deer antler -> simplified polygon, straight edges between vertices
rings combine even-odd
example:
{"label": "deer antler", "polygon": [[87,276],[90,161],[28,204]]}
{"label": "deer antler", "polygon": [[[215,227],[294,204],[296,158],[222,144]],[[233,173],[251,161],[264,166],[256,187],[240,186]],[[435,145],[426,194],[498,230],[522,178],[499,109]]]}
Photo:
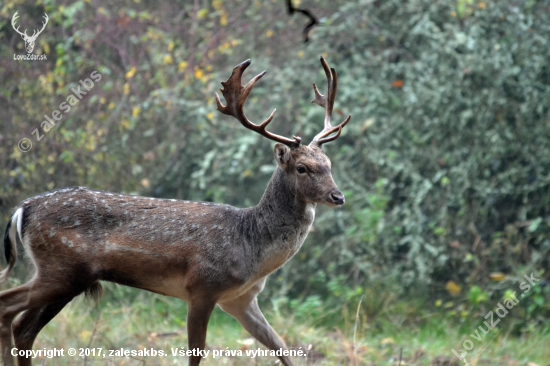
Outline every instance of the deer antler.
{"label": "deer antler", "polygon": [[[327,92],[324,96],[320,93],[315,83],[313,83],[314,93],[315,91],[315,97],[311,102],[325,108],[325,112],[324,129],[318,134],[314,138],[310,144],[311,145],[320,147],[324,143],[332,141],[339,137],[343,127],[348,123],[351,118],[350,114],[343,123],[337,126],[331,126],[332,113],[338,82],[337,74],[334,68],[329,68],[328,64],[325,59],[321,56],[320,60],[327,78]],[[333,133],[337,133],[331,137]]]}
{"label": "deer antler", "polygon": [[26,29],[25,32],[23,33],[19,31],[19,27],[18,25],[16,29],[16,21],[19,16],[18,13],[18,11],[15,11],[17,12],[13,15],[11,24],[12,24],[13,29],[19,34],[24,37],[28,37],[26,34]]}
{"label": "deer antler", "polygon": [[44,15],[45,22],[43,22],[43,25],[41,30],[39,31],[35,30],[30,38],[34,38],[38,36],[45,28],[47,24],[49,19],[46,13]]}
{"label": "deer antler", "polygon": [[243,108],[247,98],[255,84],[266,72],[264,71],[256,76],[243,86],[241,83],[241,78],[244,71],[251,63],[250,58],[235,67],[229,79],[221,83],[224,89],[220,89],[228,105],[223,106],[217,93],[216,94],[217,109],[224,114],[233,116],[246,128],[256,132],[269,139],[286,145],[290,147],[298,147],[301,142],[301,138],[295,136],[291,139],[278,135],[272,133],[266,130],[266,127],[272,120],[276,111],[276,108],[265,121],[258,125],[254,124],[245,116]]}
{"label": "deer antler", "polygon": [[27,35],[27,28],[23,33],[19,31],[19,26],[16,27],[16,21],[19,16],[17,10],[16,12],[12,18],[12,22],[11,22],[13,29],[25,39],[32,39],[37,37],[45,28],[49,20],[48,16],[45,12],[44,16],[45,22],[43,22],[42,30],[41,28],[38,32],[38,30],[34,30],[32,35],[30,36]]}

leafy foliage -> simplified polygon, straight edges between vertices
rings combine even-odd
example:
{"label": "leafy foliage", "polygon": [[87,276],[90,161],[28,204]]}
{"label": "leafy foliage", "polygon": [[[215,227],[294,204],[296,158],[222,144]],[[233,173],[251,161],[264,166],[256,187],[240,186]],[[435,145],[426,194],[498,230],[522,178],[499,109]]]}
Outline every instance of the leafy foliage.
{"label": "leafy foliage", "polygon": [[[247,114],[255,121],[266,117],[274,107],[278,109],[272,129],[281,135],[301,135],[306,142],[322,128],[323,110],[310,104],[311,82],[324,83],[324,76],[317,60],[322,53],[340,74],[335,117],[354,116],[338,141],[326,146],[337,184],[346,194],[347,206],[338,210],[318,208],[314,229],[299,254],[269,281],[266,297],[286,299],[290,308],[307,313],[317,306],[319,297],[333,305],[354,304],[376,284],[391,284],[396,295],[424,295],[436,299],[450,297],[444,286],[453,280],[476,307],[484,304],[482,293],[496,301],[510,288],[492,280],[490,274],[497,271],[511,277],[535,272],[546,279],[550,255],[550,128],[550,25],[549,1],[407,0],[311,1],[307,8],[313,8],[323,23],[313,31],[308,45],[301,42],[302,18],[287,16],[283,2],[203,1],[159,4],[147,1],[43,1],[31,7],[9,0],[0,7],[0,56],[7,61],[0,66],[1,104],[7,122],[0,126],[0,213],[6,221],[12,207],[28,196],[58,187],[84,185],[99,189],[156,196],[222,202],[244,207],[257,203],[275,166],[271,154],[271,144],[215,111],[214,93],[233,67],[247,57],[254,60],[244,79],[269,70],[248,99]],[[51,21],[38,39],[34,53],[47,55],[48,62],[11,61],[12,53],[23,53],[23,43],[10,26],[11,15],[18,9],[27,25],[47,12]],[[39,142],[31,133],[95,70],[103,77]],[[549,314],[539,299],[549,300],[547,290],[522,302],[534,319]],[[34,148],[23,154],[16,145],[23,136],[31,139]]]}
{"label": "leafy foliage", "polygon": [[478,286],[490,289],[495,301],[504,289],[489,278],[496,271],[512,276],[538,271],[542,276],[549,263],[549,165],[545,157],[549,152],[550,90],[548,41],[550,34],[546,1],[530,2],[521,6],[507,2],[497,2],[361,1],[342,5],[318,38],[339,51],[333,55],[340,74],[339,102],[354,115],[354,122],[332,156],[336,178],[345,177],[339,184],[351,193],[350,203],[343,212],[321,214],[312,233],[315,249],[306,248],[306,259],[291,268],[297,294],[308,288],[304,280],[322,272],[347,276],[349,286],[369,287],[368,282],[389,278],[401,284],[403,290],[443,293],[445,284],[452,280],[467,287]]}

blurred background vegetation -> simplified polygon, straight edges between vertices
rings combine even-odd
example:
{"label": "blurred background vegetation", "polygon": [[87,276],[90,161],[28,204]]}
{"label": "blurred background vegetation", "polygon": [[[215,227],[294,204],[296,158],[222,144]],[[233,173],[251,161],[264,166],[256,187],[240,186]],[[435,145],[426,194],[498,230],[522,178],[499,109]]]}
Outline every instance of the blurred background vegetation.
{"label": "blurred background vegetation", "polygon": [[[0,7],[0,107],[4,121],[0,126],[0,217],[5,225],[13,207],[25,198],[51,189],[80,185],[103,190],[151,196],[221,202],[243,207],[256,205],[274,169],[271,143],[215,110],[214,94],[235,65],[250,57],[253,62],[244,79],[268,70],[247,101],[248,116],[256,122],[278,108],[271,130],[282,135],[301,135],[307,143],[322,128],[323,110],[310,104],[314,80],[325,89],[325,78],[318,60],[323,54],[340,75],[335,116],[354,115],[338,140],[324,148],[332,161],[334,178],[348,202],[342,209],[319,208],[314,227],[300,253],[270,279],[260,301],[273,304],[276,311],[313,316],[326,325],[353,313],[359,304],[368,316],[383,314],[391,303],[404,322],[417,322],[422,312],[431,311],[457,324],[472,320],[477,324],[509,291],[517,291],[524,275],[534,273],[541,282],[506,319],[515,335],[548,328],[550,291],[547,285],[550,253],[550,0],[359,0],[355,1],[301,0],[293,3],[309,10],[320,20],[305,43],[302,31],[309,20],[299,14],[289,15],[284,0],[205,0],[158,2],[143,0],[50,0],[30,1],[6,0]],[[32,132],[95,70],[102,79],[38,142]],[[25,54],[23,41],[10,25],[11,17],[18,9],[22,28],[38,27],[45,11],[51,19],[35,45],[34,54],[47,54],[47,61],[13,61],[13,54]],[[34,145],[28,153],[21,152],[16,143],[26,136]],[[23,279],[26,270],[20,266],[18,274]]]}

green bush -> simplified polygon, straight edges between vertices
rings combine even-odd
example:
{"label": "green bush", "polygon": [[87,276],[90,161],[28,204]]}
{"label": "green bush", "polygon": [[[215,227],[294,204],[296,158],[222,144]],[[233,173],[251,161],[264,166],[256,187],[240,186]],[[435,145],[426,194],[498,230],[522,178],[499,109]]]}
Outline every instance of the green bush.
{"label": "green bush", "polygon": [[323,273],[328,279],[344,275],[348,288],[367,287],[373,282],[396,281],[404,293],[443,296],[446,282],[452,280],[464,287],[480,286],[489,290],[493,300],[499,299],[504,289],[489,279],[492,272],[521,276],[536,270],[544,279],[550,256],[550,183],[548,155],[550,151],[550,54],[548,43],[550,36],[547,1],[532,1],[519,4],[508,2],[419,1],[363,1],[345,4],[320,28],[315,41],[317,46],[332,48],[330,62],[338,68],[340,78],[337,106],[354,117],[343,137],[328,148],[337,182],[348,196],[347,206],[341,211],[321,211],[309,240],[294,261],[281,271],[282,281],[294,296],[304,292],[330,294],[328,286],[322,291],[322,284],[310,287],[311,280]]}
{"label": "green bush", "polygon": [[[275,166],[272,156],[272,143],[244,129],[232,119],[215,112],[214,93],[236,64],[249,57],[254,62],[244,75],[246,81],[264,69],[269,71],[252,93],[245,109],[253,121],[265,118],[275,107],[279,109],[270,130],[283,135],[301,135],[307,143],[322,127],[323,110],[310,104],[313,80],[324,88],[325,77],[317,60],[323,53],[340,76],[334,119],[354,115],[339,140],[326,146],[337,184],[346,194],[347,204],[340,210],[319,207],[313,231],[297,256],[272,277],[264,298],[285,298],[295,310],[311,311],[319,296],[330,305],[356,304],[370,287],[384,285],[399,296],[430,296],[433,300],[447,296],[445,286],[451,280],[464,289],[477,287],[496,301],[507,289],[489,279],[492,272],[521,276],[536,271],[544,279],[550,263],[550,161],[550,29],[548,1],[402,0],[333,2],[320,0],[312,2],[311,9],[322,18],[309,43],[302,43],[303,18],[287,16],[282,2],[254,2],[245,8],[238,0],[212,2],[197,10],[192,4],[167,3],[162,6],[129,0],[98,5],[84,1],[48,1],[24,11],[38,18],[46,11],[50,16],[48,32],[40,36],[36,48],[49,56],[46,63],[7,62],[0,67],[1,98],[7,123],[1,125],[0,213],[7,219],[13,205],[31,195],[62,186],[85,185],[100,189],[165,197],[224,202],[243,207],[257,204]],[[21,137],[27,137],[81,79],[96,70],[102,72],[103,80],[70,114],[26,155],[15,146]],[[0,43],[0,55],[8,60],[22,43],[9,24],[16,2],[8,1],[1,10],[0,35],[16,41]],[[548,315],[547,309],[538,306],[531,311]],[[525,306],[541,302],[532,295]],[[538,294],[548,301],[547,290]],[[118,44],[109,42],[116,33]]]}

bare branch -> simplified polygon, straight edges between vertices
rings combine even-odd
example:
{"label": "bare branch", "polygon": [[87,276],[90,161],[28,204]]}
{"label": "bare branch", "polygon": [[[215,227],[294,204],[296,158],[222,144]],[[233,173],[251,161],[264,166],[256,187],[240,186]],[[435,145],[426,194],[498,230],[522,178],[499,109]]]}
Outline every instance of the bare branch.
{"label": "bare branch", "polygon": [[305,26],[303,32],[304,38],[304,42],[308,43],[309,39],[309,33],[315,26],[319,24],[319,22],[317,19],[309,10],[305,9],[298,8],[293,6],[292,0],[286,0],[287,6],[288,11],[289,15],[293,15],[295,12],[300,13],[304,15],[308,18],[310,19],[309,23]]}

